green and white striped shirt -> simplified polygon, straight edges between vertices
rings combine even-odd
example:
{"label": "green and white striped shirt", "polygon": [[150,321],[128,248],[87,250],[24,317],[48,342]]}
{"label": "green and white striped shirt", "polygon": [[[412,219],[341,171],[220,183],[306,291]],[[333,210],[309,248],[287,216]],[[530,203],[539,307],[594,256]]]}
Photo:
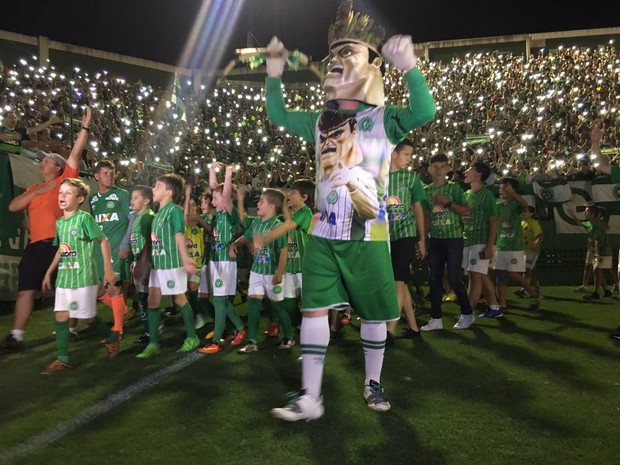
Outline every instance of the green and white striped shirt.
{"label": "green and white striped shirt", "polygon": [[489,218],[493,216],[497,216],[496,200],[494,195],[484,187],[475,192],[468,190],[465,194],[464,198],[470,209],[470,215],[462,218],[464,231],[463,235],[464,239],[464,245],[468,246],[487,243],[489,234]]}
{"label": "green and white striped shirt", "polygon": [[91,215],[85,211],[79,210],[69,218],[61,217],[56,221],[56,234],[53,244],[59,247],[60,257],[56,282],[56,287],[63,288],[76,289],[99,284],[101,278],[98,274],[96,263],[93,259],[93,248],[100,248],[98,243],[95,247],[94,242],[98,239],[105,236]]}
{"label": "green and white striped shirt", "polygon": [[148,239],[150,241],[152,224],[155,214],[152,209],[146,209],[143,213],[137,216],[132,224],[130,239],[130,244],[134,260],[137,260],[145,246]]}
{"label": "green and white striped shirt", "polygon": [[463,231],[460,217],[450,208],[446,208],[441,205],[435,205],[433,198],[435,194],[443,194],[452,202],[461,205],[465,203],[463,190],[459,185],[450,181],[446,181],[441,187],[437,187],[432,183],[424,187],[426,194],[426,198],[423,204],[424,209],[431,212],[430,237],[443,239],[450,238],[462,238]]}
{"label": "green and white striped shirt", "polygon": [[[274,241],[266,245],[261,249],[254,249],[253,261],[251,271],[259,274],[272,275],[276,272],[278,266],[281,248],[287,247],[287,236],[282,236]],[[282,223],[274,216],[265,221],[260,218],[254,220],[244,234],[244,238],[249,241],[254,237],[264,235]]]}
{"label": "green and white striped shirt", "polygon": [[301,267],[306,245],[308,233],[313,215],[312,211],[307,205],[300,209],[291,215],[291,220],[297,224],[297,228],[288,232],[288,256],[286,268],[286,273],[296,274],[301,272]]}
{"label": "green and white striped shirt", "polygon": [[519,203],[515,200],[507,202],[503,200],[497,200],[498,222],[498,234],[496,242],[497,250],[502,251],[521,251],[525,249],[523,233],[521,226],[521,220],[523,209]]}
{"label": "green and white striped shirt", "polygon": [[213,222],[213,236],[210,243],[210,260],[215,262],[226,261],[236,261],[235,258],[230,257],[229,252],[230,246],[235,239],[234,234],[240,224],[240,220],[237,208],[233,207],[232,213],[224,212],[217,212]]}
{"label": "green and white striped shirt", "polygon": [[169,202],[158,211],[153,221],[151,237],[152,243],[152,263],[154,269],[171,269],[183,267],[183,260],[178,249],[175,235],[178,233],[184,233],[185,229],[184,220],[184,213],[182,209],[173,202]]}
{"label": "green and white striped shirt", "polygon": [[406,169],[389,172],[388,198],[386,208],[388,215],[390,239],[392,241],[409,237],[417,237],[417,230],[416,219],[412,211],[412,205],[416,202],[422,202],[426,197],[422,184],[417,174]]}

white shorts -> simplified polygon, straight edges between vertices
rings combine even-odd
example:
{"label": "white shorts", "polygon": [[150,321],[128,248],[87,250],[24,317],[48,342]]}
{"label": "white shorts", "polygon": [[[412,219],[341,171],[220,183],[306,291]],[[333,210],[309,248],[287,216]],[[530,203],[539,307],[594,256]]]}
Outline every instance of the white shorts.
{"label": "white shorts", "polygon": [[302,273],[285,273],[283,279],[283,294],[285,299],[292,299],[301,297],[302,285]]}
{"label": "white shorts", "polygon": [[272,284],[274,275],[266,275],[250,272],[248,296],[254,295],[259,296],[267,295],[270,301],[279,302],[284,300],[283,283],[275,285]]}
{"label": "white shorts", "polygon": [[209,265],[204,263],[201,269],[201,273],[198,291],[201,294],[209,294],[210,290],[209,285],[210,287],[209,278]]}
{"label": "white shorts", "polygon": [[534,269],[538,259],[539,255],[539,253],[535,251],[525,251],[525,260],[526,268],[530,269]]}
{"label": "white shorts", "polygon": [[211,294],[214,296],[233,296],[236,294],[237,280],[237,263],[234,261],[209,261],[210,284]]}
{"label": "white shorts", "polygon": [[98,285],[94,285],[85,287],[72,289],[66,288],[57,288],[55,291],[55,302],[54,311],[69,311],[70,318],[85,319],[95,318],[96,314],[97,295]]}
{"label": "white shorts", "polygon": [[175,269],[160,270],[152,269],[149,278],[149,288],[159,288],[161,292],[161,295],[170,295],[172,296],[184,294],[187,290],[188,275],[183,268],[173,268]]}
{"label": "white shorts", "polygon": [[462,268],[469,272],[474,272],[486,275],[488,272],[490,259],[481,259],[480,255],[486,247],[486,244],[474,244],[476,245],[466,246],[463,250],[463,257]]}
{"label": "white shorts", "polygon": [[188,282],[200,283],[201,278],[202,270],[197,268],[196,273],[194,273],[190,275],[188,275]]}
{"label": "white shorts", "polygon": [[589,248],[586,255],[585,264],[588,265],[592,265],[594,262],[594,254]]}
{"label": "white shorts", "polygon": [[502,270],[521,273],[525,272],[525,255],[524,251],[497,251],[495,255],[495,270]]}
{"label": "white shorts", "polygon": [[596,269],[611,269],[612,267],[612,257],[610,256],[602,256],[594,255],[593,268]]}
{"label": "white shorts", "polygon": [[134,285],[137,293],[148,293],[149,281],[148,279],[134,279]]}

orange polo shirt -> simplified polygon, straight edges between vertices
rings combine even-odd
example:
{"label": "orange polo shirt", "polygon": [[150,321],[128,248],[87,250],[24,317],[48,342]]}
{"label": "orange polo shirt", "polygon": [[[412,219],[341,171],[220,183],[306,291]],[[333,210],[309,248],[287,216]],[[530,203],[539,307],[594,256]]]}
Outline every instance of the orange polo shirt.
{"label": "orange polo shirt", "polygon": [[[56,220],[61,217],[63,213],[58,204],[58,197],[60,184],[66,178],[73,178],[78,177],[78,171],[67,164],[63,173],[55,179],[56,187],[43,194],[37,195],[28,205],[27,210],[30,221],[30,242],[32,243],[47,239],[53,239],[55,235],[55,230]],[[42,185],[44,183],[40,183],[31,186],[25,191],[28,193]]]}

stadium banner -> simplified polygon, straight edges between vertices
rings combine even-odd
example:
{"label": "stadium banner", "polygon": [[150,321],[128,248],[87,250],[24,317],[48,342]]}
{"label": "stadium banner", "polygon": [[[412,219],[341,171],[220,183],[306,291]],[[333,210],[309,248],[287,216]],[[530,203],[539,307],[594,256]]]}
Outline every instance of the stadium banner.
{"label": "stadium banner", "polygon": [[559,182],[541,183],[534,181],[532,185],[533,190],[536,195],[548,204],[561,203],[569,201],[572,198],[571,187],[568,182]]}

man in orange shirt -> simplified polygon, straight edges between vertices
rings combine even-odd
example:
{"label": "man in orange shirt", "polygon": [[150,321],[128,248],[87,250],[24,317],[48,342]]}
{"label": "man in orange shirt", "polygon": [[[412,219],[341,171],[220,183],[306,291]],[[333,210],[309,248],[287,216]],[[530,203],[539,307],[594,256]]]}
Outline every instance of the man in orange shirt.
{"label": "man in orange shirt", "polygon": [[27,210],[30,223],[30,241],[24,251],[18,270],[19,275],[18,294],[16,302],[13,328],[10,334],[0,342],[0,352],[17,352],[22,346],[26,324],[33,310],[35,293],[40,290],[43,278],[52,261],[57,249],[52,244],[55,233],[55,222],[62,214],[58,204],[59,187],[63,179],[78,177],[81,154],[86,144],[91,116],[91,111],[88,106],[82,119],[82,126],[67,161],[59,154],[37,151],[37,157],[40,162],[39,171],[44,181],[29,188],[22,194],[14,198],[9,205],[9,211],[16,212]]}

